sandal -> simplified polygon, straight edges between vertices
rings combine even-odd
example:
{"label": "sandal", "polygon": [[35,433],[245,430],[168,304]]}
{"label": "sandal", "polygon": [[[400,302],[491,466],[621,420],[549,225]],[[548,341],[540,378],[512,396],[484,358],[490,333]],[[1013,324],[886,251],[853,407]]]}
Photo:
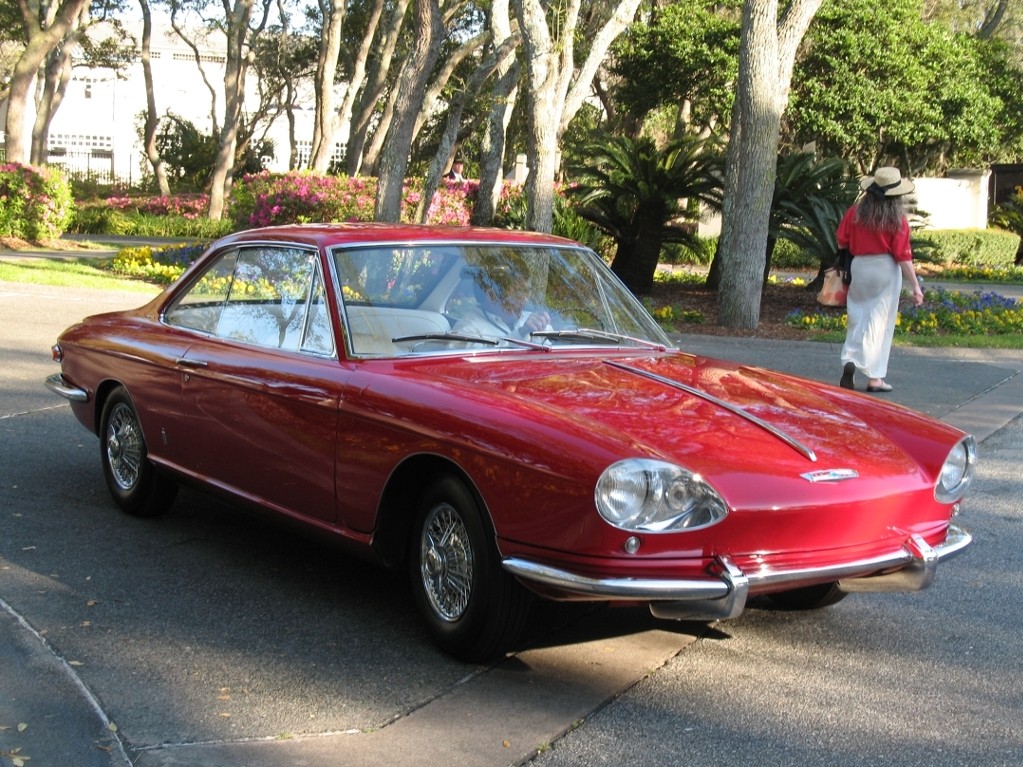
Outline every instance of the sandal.
{"label": "sandal", "polygon": [[894,389],[891,385],[883,381],[880,385],[874,386],[868,385],[866,389],[867,392],[880,393],[890,392]]}

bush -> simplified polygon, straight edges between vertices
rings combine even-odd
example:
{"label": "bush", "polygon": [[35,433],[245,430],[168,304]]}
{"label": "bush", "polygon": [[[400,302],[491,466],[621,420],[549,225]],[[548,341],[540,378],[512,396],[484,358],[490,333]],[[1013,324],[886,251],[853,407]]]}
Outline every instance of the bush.
{"label": "bush", "polygon": [[70,230],[83,234],[105,234],[123,236],[156,237],[183,237],[213,239],[233,231],[232,221],[212,221],[206,215],[208,200],[207,195],[183,195],[171,197],[152,196],[146,197],[112,197],[106,200],[84,204],[77,211]]}
{"label": "bush", "polygon": [[204,251],[207,245],[197,244],[185,246],[174,246],[157,249],[147,246],[124,248],[107,264],[107,268],[116,273],[132,277],[136,277],[160,284],[169,284],[179,277],[188,266],[192,264]]}
{"label": "bush", "polygon": [[354,220],[372,221],[377,182],[375,178],[326,176],[306,171],[275,173],[265,171],[255,174],[244,175],[232,185],[230,214],[238,230],[261,226],[300,223]]}
{"label": "bush", "polygon": [[1014,195],[993,210],[990,217],[990,224],[1018,235],[1020,239],[1015,258],[1015,264],[1023,264],[1023,186],[1015,188]]}
{"label": "bush", "polygon": [[717,236],[702,237],[696,236],[693,241],[686,243],[671,242],[663,244],[659,263],[675,265],[700,265],[707,266],[712,262],[717,246]]}
{"label": "bush", "polygon": [[70,185],[58,169],[9,163],[0,165],[0,236],[10,236],[36,242],[58,238],[65,232],[73,216],[74,206]]}
{"label": "bush", "polygon": [[817,270],[820,265],[820,251],[814,250],[805,250],[790,240],[782,239],[776,242],[771,263],[772,269]]}
{"label": "bush", "polygon": [[916,231],[912,238],[913,255],[918,261],[949,266],[1006,267],[1013,265],[1020,242],[1020,236],[1007,231],[992,229],[983,230],[971,229],[967,230],[930,230]]}

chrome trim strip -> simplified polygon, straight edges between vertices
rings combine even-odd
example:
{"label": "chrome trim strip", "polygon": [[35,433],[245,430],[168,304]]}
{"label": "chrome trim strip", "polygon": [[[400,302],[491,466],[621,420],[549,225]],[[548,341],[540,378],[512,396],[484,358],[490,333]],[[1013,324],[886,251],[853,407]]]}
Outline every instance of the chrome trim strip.
{"label": "chrome trim strip", "polygon": [[645,370],[609,360],[604,360],[605,364],[664,384],[681,390],[719,406],[757,425],[792,447],[811,461],[816,462],[817,458],[814,451],[776,427],[756,417],[739,407],[699,389]]}
{"label": "chrome trim strip", "polygon": [[78,387],[72,385],[67,382],[62,373],[57,373],[46,378],[44,382],[47,388],[53,392],[73,402],[87,402],[89,398],[87,391]]}
{"label": "chrome trim strip", "polygon": [[931,585],[938,564],[959,554],[972,543],[972,535],[957,526],[950,524],[945,541],[931,548],[919,535],[910,536],[901,549],[878,556],[827,567],[743,573],[728,556],[719,556],[705,578],[671,579],[641,578],[594,578],[517,557],[505,558],[502,563],[505,569],[521,579],[593,601],[648,601],[653,615],[664,618],[698,620],[723,620],[736,617],[744,610],[747,597],[751,591],[803,581],[837,581],[843,591],[871,592],[875,591],[900,592],[921,590]]}

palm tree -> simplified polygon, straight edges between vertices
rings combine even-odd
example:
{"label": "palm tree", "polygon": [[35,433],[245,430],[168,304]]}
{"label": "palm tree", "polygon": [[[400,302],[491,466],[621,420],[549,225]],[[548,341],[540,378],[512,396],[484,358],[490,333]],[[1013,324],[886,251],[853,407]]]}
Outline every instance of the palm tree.
{"label": "palm tree", "polygon": [[587,150],[590,164],[570,166],[569,171],[578,183],[566,191],[577,202],[579,214],[612,237],[617,245],[611,268],[635,294],[649,294],[664,242],[676,242],[695,247],[697,238],[695,231],[701,205],[720,210],[721,201],[723,160],[717,144],[707,139],[686,137],[672,142],[660,151],[652,139],[609,136],[590,145]]}
{"label": "palm tree", "polygon": [[774,247],[778,240],[788,240],[806,252],[817,256],[820,274],[835,261],[837,254],[836,230],[847,208],[853,203],[858,193],[858,184],[847,163],[839,158],[826,158],[817,162],[813,154],[802,152],[780,157],[778,162],[775,188],[770,217],[765,272],[765,282],[769,273]]}

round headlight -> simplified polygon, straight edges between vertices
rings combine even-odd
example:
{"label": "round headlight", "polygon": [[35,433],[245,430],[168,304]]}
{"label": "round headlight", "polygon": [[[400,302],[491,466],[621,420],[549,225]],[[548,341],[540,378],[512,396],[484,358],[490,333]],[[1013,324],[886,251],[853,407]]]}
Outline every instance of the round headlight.
{"label": "round headlight", "polygon": [[704,528],[718,522],[727,515],[727,506],[717,492],[698,475],[670,463],[652,459],[625,459],[609,466],[599,478],[595,490],[595,502],[600,515],[612,525],[625,530],[657,533]]}
{"label": "round headlight", "polygon": [[976,440],[968,434],[954,446],[947,457],[942,467],[935,487],[934,496],[940,503],[953,503],[959,501],[966,492],[973,478],[976,459]]}

